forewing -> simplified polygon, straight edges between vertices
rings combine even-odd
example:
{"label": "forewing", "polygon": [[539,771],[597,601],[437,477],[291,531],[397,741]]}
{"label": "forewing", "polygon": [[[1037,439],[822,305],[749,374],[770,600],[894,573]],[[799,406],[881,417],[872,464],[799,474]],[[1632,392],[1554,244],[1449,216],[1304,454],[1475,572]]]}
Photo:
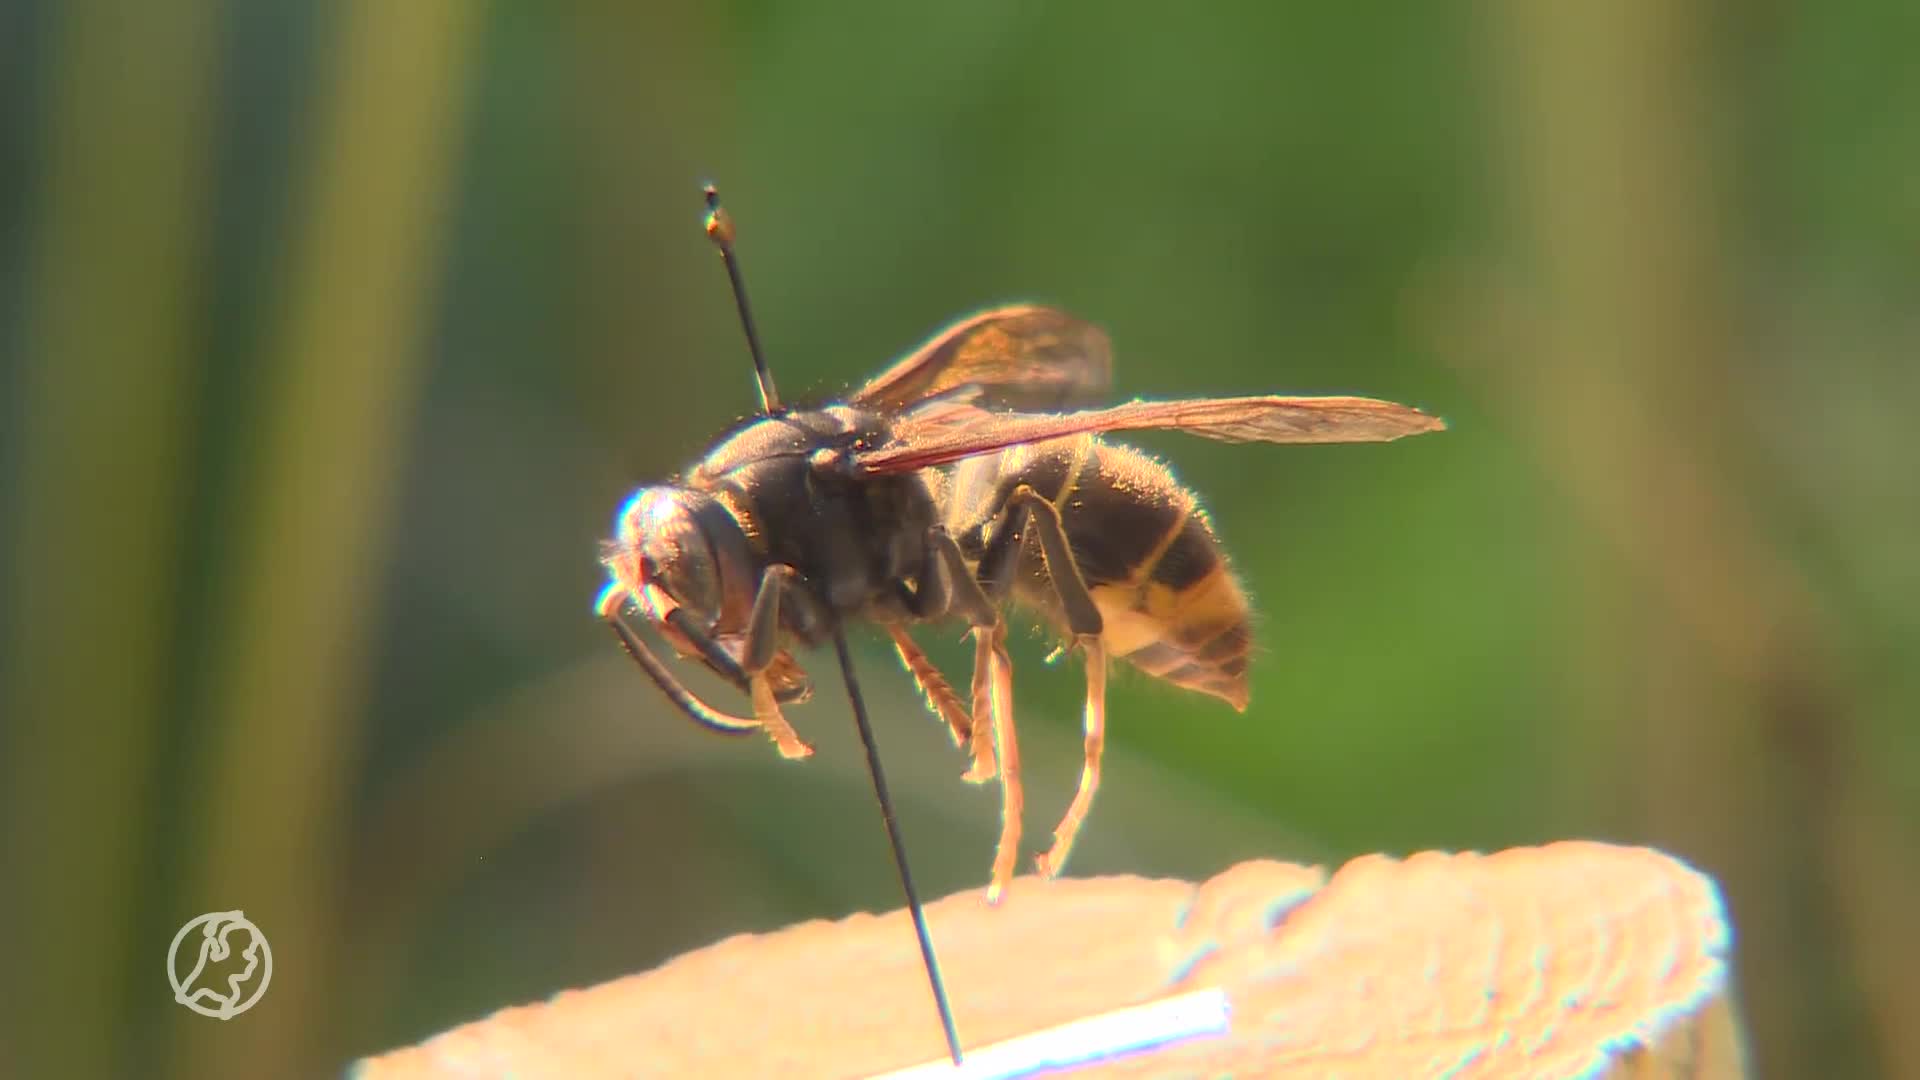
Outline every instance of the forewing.
{"label": "forewing", "polygon": [[1263,396],[1171,401],[1137,401],[1105,409],[1066,413],[994,413],[975,408],[953,407],[924,410],[896,419],[890,440],[855,454],[856,465],[869,474],[905,473],[1015,446],[1073,435],[1147,429],[1177,430],[1225,442],[1263,442],[1284,444],[1382,442],[1445,428],[1443,420],[1409,406],[1370,398]]}
{"label": "forewing", "polygon": [[903,411],[917,402],[960,388],[977,388],[976,403],[994,409],[1048,410],[1095,401],[1111,385],[1111,346],[1105,331],[1056,309],[1032,305],[1016,305],[984,311],[949,326],[860,389],[850,400],[853,404],[889,412]]}

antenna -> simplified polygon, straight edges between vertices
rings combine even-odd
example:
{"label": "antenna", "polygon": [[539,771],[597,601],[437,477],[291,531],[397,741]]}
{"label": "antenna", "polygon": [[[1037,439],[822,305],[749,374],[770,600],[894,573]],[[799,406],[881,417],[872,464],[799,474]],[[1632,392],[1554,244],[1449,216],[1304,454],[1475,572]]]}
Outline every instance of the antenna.
{"label": "antenna", "polygon": [[[904,843],[887,786],[843,626],[837,619],[833,625],[834,644],[854,717],[867,758],[869,772],[915,932],[951,1059],[957,1068],[963,1058],[955,1023],[939,968],[923,908],[910,874]],[[731,218],[720,205],[716,187],[709,182],[704,189],[707,211],[704,230],[719,250],[728,273],[745,335],[755,364],[764,410],[769,416],[784,412],[754,328],[733,244],[735,232]],[[630,636],[622,633],[623,643]],[[693,713],[704,724],[707,720]]]}
{"label": "antenna", "polygon": [[755,367],[764,412],[771,416],[785,411],[781,403],[756,332],[733,245],[735,231],[731,217],[720,205],[717,188],[709,182],[704,189],[707,212],[704,223],[705,232],[718,249],[728,274],[739,315]]}

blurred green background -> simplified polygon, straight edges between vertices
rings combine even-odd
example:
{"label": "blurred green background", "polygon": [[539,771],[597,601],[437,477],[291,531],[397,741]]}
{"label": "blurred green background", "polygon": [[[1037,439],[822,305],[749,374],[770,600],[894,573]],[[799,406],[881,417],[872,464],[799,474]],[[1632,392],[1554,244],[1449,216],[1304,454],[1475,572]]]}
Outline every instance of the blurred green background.
{"label": "blurred green background", "polygon": [[[1660,845],[1718,876],[1738,926],[1741,999],[1766,1076],[1920,1076],[1920,495],[1911,414],[1920,392],[1920,8],[1907,1],[1427,5],[980,3],[65,3],[0,4],[0,716],[0,885],[11,943],[0,979],[0,1074],[24,1076],[310,1076],[495,1009],[645,968],[722,936],[899,903],[832,665],[795,721],[822,751],[804,766],[694,728],[668,709],[591,616],[598,542],[630,488],[680,469],[756,398],[721,269],[699,230],[698,183],[722,184],[773,366],[788,397],[838,395],[953,316],[1009,298],[1057,302],[1112,331],[1120,395],[1365,392],[1437,410],[1454,430],[1388,446],[1278,449],[1147,438],[1203,496],[1262,613],[1249,713],[1127,676],[1115,680],[1107,782],[1071,871],[1203,877],[1247,856],[1338,862],[1361,852],[1500,847],[1575,836]],[[998,813],[874,635],[857,645],[918,877],[931,896],[984,886]],[[273,943],[274,981],[259,1008],[221,1025],[174,1005],[161,966],[174,929],[199,912],[242,907]],[[1044,838],[1077,776],[1079,674],[1025,634],[1015,644],[1032,837]],[[953,672],[967,671],[956,631],[922,634]]]}

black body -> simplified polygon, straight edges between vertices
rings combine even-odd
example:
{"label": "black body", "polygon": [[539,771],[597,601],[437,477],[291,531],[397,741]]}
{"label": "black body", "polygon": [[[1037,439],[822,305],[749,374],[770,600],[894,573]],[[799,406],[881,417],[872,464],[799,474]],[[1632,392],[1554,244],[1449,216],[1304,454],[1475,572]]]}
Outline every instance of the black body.
{"label": "black body", "polygon": [[[745,567],[723,567],[722,575],[752,587],[769,565],[784,564],[800,572],[803,587],[788,594],[781,611],[781,625],[809,647],[825,642],[835,620],[897,621],[944,614],[916,610],[912,599],[933,557],[925,537],[938,518],[932,494],[923,475],[862,476],[851,467],[850,451],[886,440],[887,421],[872,412],[845,405],[759,418],[720,441],[688,476],[687,487],[711,495],[729,510],[744,534],[749,561]],[[746,626],[723,613],[711,632],[720,639],[743,632]]]}

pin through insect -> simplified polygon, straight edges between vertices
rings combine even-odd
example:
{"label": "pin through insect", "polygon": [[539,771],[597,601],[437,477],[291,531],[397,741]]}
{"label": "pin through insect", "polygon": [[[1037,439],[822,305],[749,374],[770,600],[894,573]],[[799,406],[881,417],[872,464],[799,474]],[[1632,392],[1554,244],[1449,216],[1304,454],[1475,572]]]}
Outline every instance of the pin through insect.
{"label": "pin through insect", "polygon": [[755,367],[763,411],[769,415],[777,415],[784,411],[756,331],[736,254],[733,249],[735,229],[731,218],[720,204],[717,188],[710,183],[703,188],[707,210],[704,226],[706,233],[718,249],[726,269],[742,326]]}
{"label": "pin through insect", "polygon": [[[959,1038],[847,645],[847,628],[864,623],[886,631],[933,714],[972,761],[961,777],[976,784],[998,779],[1001,821],[985,897],[992,904],[1007,894],[1021,853],[1023,794],[1006,611],[1035,611],[1085,665],[1083,765],[1073,798],[1036,864],[1043,878],[1059,875],[1089,815],[1101,782],[1110,662],[1246,709],[1253,641],[1248,599],[1197,497],[1158,460],[1107,438],[1125,431],[1172,430],[1223,442],[1277,444],[1383,442],[1445,428],[1444,422],[1415,408],[1373,398],[1268,396],[1102,403],[1111,385],[1112,353],[1104,330],[1056,309],[1024,303],[994,308],[954,322],[839,402],[789,411],[780,401],[753,323],[734,248],[735,226],[709,184],[705,230],[723,258],[758,379],[764,415],[734,427],[677,481],[643,487],[620,509],[603,561],[610,579],[595,607],[643,672],[692,720],[718,733],[763,735],[788,760],[813,754],[783,710],[808,698],[812,683],[792,650],[833,644],[951,1058],[961,1061]],[[951,685],[911,640],[910,626],[961,622],[971,631],[975,658],[969,694]],[[750,716],[717,709],[687,689],[637,631],[644,627],[747,697]]]}

